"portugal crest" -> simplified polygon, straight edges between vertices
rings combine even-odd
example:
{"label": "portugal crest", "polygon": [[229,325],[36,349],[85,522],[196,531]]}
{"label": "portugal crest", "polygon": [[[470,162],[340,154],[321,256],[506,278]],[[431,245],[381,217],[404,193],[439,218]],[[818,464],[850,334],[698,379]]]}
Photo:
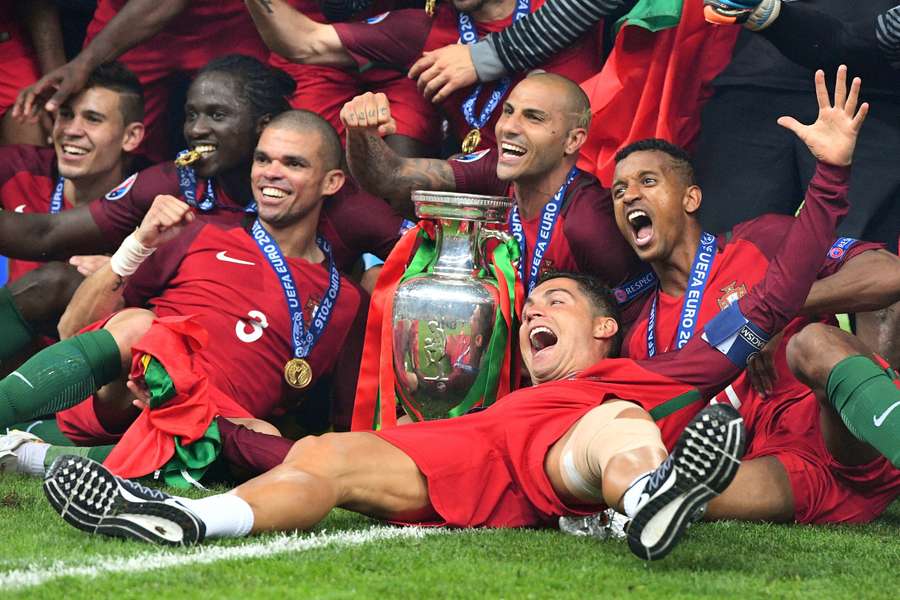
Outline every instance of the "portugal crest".
{"label": "portugal crest", "polygon": [[722,294],[717,300],[720,310],[725,310],[732,304],[747,294],[747,288],[743,283],[738,285],[736,281],[732,281],[732,282],[720,290]]}

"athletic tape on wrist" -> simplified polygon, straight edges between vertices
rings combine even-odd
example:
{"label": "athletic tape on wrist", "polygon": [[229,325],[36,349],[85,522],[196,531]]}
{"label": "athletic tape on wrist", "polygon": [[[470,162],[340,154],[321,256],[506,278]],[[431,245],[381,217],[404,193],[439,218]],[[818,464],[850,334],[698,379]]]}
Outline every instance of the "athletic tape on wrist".
{"label": "athletic tape on wrist", "polygon": [[148,257],[153,254],[156,248],[148,248],[142,245],[136,238],[133,232],[122,243],[110,260],[110,266],[113,272],[122,277],[127,277],[133,274]]}

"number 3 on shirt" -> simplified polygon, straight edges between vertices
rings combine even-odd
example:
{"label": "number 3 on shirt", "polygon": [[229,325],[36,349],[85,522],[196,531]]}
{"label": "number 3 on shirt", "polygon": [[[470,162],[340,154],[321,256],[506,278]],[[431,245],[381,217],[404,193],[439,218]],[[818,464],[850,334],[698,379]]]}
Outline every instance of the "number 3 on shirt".
{"label": "number 3 on shirt", "polygon": [[251,343],[257,341],[263,335],[263,331],[268,325],[267,316],[263,313],[256,310],[252,310],[247,313],[250,320],[239,319],[235,326],[235,333],[239,340],[245,343]]}

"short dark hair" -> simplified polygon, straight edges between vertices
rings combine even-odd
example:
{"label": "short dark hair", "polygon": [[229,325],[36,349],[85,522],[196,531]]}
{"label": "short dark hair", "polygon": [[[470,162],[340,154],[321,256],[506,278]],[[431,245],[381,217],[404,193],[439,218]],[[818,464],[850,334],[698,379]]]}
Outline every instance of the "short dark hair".
{"label": "short dark hair", "polygon": [[545,79],[561,87],[566,98],[569,121],[572,128],[580,128],[589,129],[592,115],[590,99],[578,83],[562,75],[545,71],[533,71],[526,75],[526,79]]}
{"label": "short dark hair", "polygon": [[117,93],[119,97],[119,110],[125,125],[130,123],[143,121],[144,115],[144,104],[143,87],[135,74],[122,64],[116,61],[112,61],[100,65],[91,72],[85,85],[84,89],[96,87],[108,89]]}
{"label": "short dark hair", "polygon": [[632,143],[620,149],[615,156],[615,163],[620,162],[635,152],[646,151],[655,151],[664,153],[669,157],[672,168],[682,176],[687,185],[695,185],[694,166],[691,158],[688,152],[682,148],[662,139],[654,138],[647,138]]}
{"label": "short dark hair", "polygon": [[620,354],[623,338],[619,306],[611,289],[600,279],[590,274],[565,271],[548,271],[539,278],[538,285],[554,279],[563,278],[575,281],[579,289],[587,298],[598,314],[612,318],[620,325],[619,329],[612,339],[609,356],[616,357]]}
{"label": "short dark hair", "polygon": [[253,120],[258,121],[266,117],[272,117],[291,108],[288,100],[296,88],[296,81],[283,70],[268,65],[250,56],[238,54],[221,56],[211,61],[198,72],[195,81],[205,75],[212,73],[223,73],[235,79],[241,94],[241,99],[246,101],[253,110]]}
{"label": "short dark hair", "polygon": [[319,115],[307,110],[289,110],[276,115],[263,129],[270,127],[283,127],[303,132],[312,131],[318,133],[322,142],[320,155],[326,170],[337,169],[341,167],[343,152],[339,136],[332,125]]}

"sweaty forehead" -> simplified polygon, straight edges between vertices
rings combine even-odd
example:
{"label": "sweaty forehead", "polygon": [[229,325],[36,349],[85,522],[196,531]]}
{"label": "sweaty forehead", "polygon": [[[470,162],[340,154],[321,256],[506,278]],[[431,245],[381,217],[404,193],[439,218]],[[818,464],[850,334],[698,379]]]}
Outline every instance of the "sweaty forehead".
{"label": "sweaty forehead", "polygon": [[512,91],[508,97],[508,102],[519,110],[534,109],[552,114],[561,112],[565,105],[565,99],[559,89],[550,81],[535,78],[522,80]]}

